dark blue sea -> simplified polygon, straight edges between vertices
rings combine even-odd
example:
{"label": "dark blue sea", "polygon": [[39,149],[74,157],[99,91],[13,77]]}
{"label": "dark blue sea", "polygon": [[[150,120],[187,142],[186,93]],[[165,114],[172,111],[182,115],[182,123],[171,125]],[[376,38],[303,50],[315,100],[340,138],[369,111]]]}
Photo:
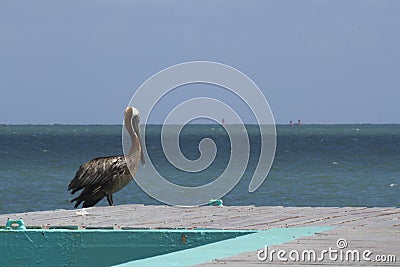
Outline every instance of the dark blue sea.
{"label": "dark blue sea", "polygon": [[[354,125],[305,125],[292,127],[284,125],[277,126],[277,146],[275,159],[268,177],[259,189],[253,193],[248,193],[248,186],[256,165],[260,149],[260,140],[258,127],[254,125],[247,125],[251,147],[250,161],[243,178],[231,192],[223,197],[224,205],[242,205],[317,206],[362,206],[373,207],[400,206],[400,125],[380,125],[356,124]],[[0,125],[0,214],[29,211],[56,209],[72,209],[71,196],[67,190],[68,184],[81,164],[95,157],[122,154],[121,125]],[[160,137],[161,126],[149,125],[146,131],[146,146],[152,161],[166,179],[178,184],[194,186],[209,183],[222,173],[229,159],[230,145],[227,134],[220,125],[186,125],[179,138],[182,152],[186,157],[193,160],[200,156],[198,146],[201,139],[207,137],[213,139],[218,149],[215,161],[209,168],[197,174],[183,172],[170,165],[162,152]],[[141,203],[146,204],[163,204],[149,196],[133,181],[128,186],[114,195],[115,204]],[[140,167],[137,175],[146,176]],[[107,205],[107,201],[103,200],[99,205]]]}

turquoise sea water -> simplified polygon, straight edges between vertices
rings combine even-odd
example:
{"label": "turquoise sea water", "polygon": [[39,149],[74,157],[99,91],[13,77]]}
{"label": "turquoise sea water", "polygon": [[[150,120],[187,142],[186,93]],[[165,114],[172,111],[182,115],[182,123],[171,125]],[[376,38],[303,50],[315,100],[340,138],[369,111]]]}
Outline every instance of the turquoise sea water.
{"label": "turquoise sea water", "polygon": [[[255,193],[248,193],[248,186],[256,165],[259,152],[260,139],[257,126],[247,126],[251,145],[250,162],[244,176],[237,186],[223,199],[225,205],[252,205],[313,206],[400,206],[400,125],[369,125],[306,125],[291,127],[284,125],[277,126],[277,147],[275,159],[271,171],[262,186]],[[95,157],[122,154],[121,125],[0,125],[0,213],[8,213],[39,210],[58,209],[70,209],[74,207],[69,201],[72,197],[67,191],[68,183],[73,177],[79,165]],[[199,155],[198,144],[203,137],[213,138],[218,148],[216,160],[208,169],[196,174],[185,173],[170,165],[161,150],[160,133],[161,127],[149,125],[147,129],[146,145],[153,162],[164,176],[175,183],[194,186],[208,183],[217,177],[224,169],[229,159],[230,151],[229,139],[225,131],[218,125],[190,125],[185,127],[179,139],[183,155],[195,160]],[[114,195],[115,204],[141,203],[146,204],[163,204],[149,197],[134,181],[124,189]],[[140,168],[137,175],[147,175]],[[108,205],[104,199],[99,205]]]}

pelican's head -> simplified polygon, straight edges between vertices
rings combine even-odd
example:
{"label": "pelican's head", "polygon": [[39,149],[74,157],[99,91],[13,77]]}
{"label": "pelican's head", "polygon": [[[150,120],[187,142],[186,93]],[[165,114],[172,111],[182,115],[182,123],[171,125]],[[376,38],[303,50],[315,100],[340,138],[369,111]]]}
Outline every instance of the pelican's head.
{"label": "pelican's head", "polygon": [[142,143],[140,135],[139,127],[140,119],[140,115],[139,110],[134,107],[132,107],[128,106],[125,110],[124,119],[125,117],[125,127],[126,125],[128,131],[132,130],[128,127],[131,125],[135,135],[138,137],[139,141],[139,145],[141,149],[141,161],[144,166],[145,162]]}
{"label": "pelican's head", "polygon": [[138,110],[134,107],[132,107],[128,106],[125,110],[125,111],[124,115],[125,119],[131,120],[135,118],[136,117],[140,118],[140,114]]}

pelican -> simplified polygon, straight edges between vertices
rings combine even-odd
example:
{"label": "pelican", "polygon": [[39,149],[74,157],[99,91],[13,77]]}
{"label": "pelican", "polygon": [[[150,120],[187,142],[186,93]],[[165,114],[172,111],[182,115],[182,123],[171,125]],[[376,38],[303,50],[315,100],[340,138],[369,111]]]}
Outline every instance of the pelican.
{"label": "pelican", "polygon": [[[92,207],[105,197],[106,197],[110,206],[114,205],[112,194],[118,191],[129,184],[139,165],[139,159],[143,166],[145,164],[139,130],[139,125],[140,115],[138,110],[133,107],[126,107],[124,115],[124,123],[131,139],[131,146],[127,156],[121,155],[117,156],[103,157],[95,158],[81,165],[72,180],[68,186],[68,191],[71,190],[71,195],[82,189],[80,195],[70,201],[76,201],[74,208],[76,208],[83,202],[82,207]],[[130,169],[128,168],[129,163]]]}

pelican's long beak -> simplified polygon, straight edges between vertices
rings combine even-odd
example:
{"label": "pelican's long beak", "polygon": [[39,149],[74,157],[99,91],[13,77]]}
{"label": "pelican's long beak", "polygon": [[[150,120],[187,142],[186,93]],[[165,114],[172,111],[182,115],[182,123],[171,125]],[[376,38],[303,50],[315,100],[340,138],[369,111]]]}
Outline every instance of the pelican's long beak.
{"label": "pelican's long beak", "polygon": [[140,135],[139,131],[138,134],[138,135],[141,148],[141,158],[142,166],[146,165],[145,164],[145,162],[144,151],[143,153],[144,150],[142,141]]}
{"label": "pelican's long beak", "polygon": [[143,147],[143,143],[140,134],[139,126],[139,122],[140,120],[138,116],[135,116],[133,119],[133,127],[137,136],[138,136],[140,148],[141,148],[141,158],[142,166],[146,165],[145,164],[144,151],[143,153],[144,148]]}

